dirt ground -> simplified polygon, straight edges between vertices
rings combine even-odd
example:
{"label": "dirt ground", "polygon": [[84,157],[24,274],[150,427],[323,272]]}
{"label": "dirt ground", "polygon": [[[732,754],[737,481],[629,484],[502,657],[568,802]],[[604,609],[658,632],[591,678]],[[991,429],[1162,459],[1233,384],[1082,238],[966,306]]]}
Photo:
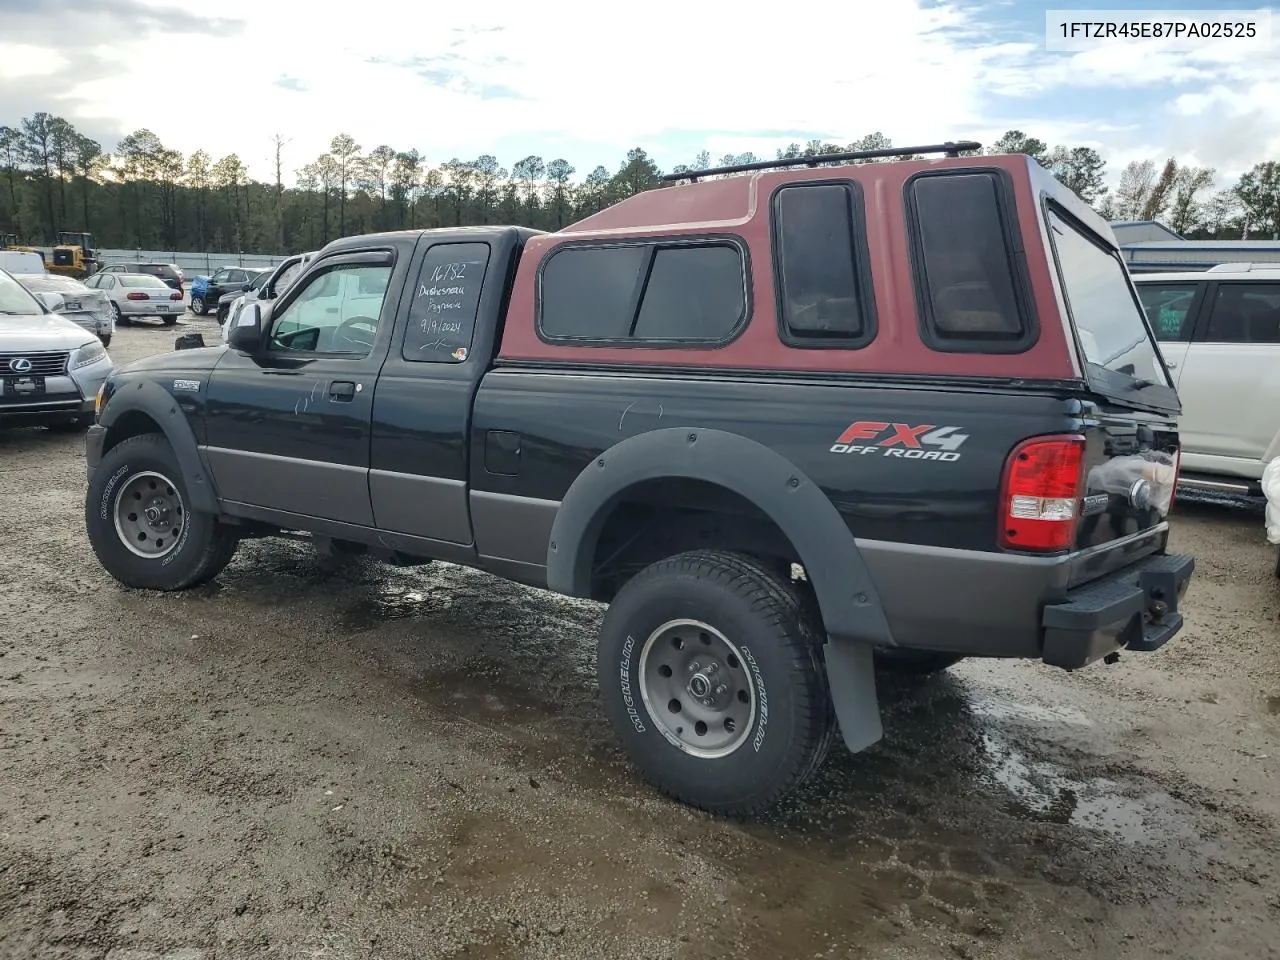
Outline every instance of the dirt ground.
{"label": "dirt ground", "polygon": [[[1072,674],[1033,663],[965,663],[928,682],[885,686],[886,740],[856,758],[837,746],[816,782],[769,823],[725,823],[656,797],[625,765],[597,703],[592,642],[599,609],[446,564],[404,570],[320,559],[308,544],[282,540],[249,542],[214,585],[178,596],[123,590],[98,567],[82,531],[83,439],[26,429],[0,433],[0,957],[9,958],[519,958],[1018,958],[1280,958],[1280,587],[1259,514],[1186,504],[1176,510],[1174,546],[1198,557],[1185,630],[1163,650]],[[110,351],[117,362],[171,349],[175,332],[218,328],[191,317],[180,330],[121,328]]]}

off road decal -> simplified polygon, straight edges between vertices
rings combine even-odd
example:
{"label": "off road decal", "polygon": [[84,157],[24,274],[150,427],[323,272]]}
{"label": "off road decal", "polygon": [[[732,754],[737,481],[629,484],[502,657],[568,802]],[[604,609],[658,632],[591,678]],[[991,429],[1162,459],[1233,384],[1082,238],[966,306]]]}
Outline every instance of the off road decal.
{"label": "off road decal", "polygon": [[199,392],[201,385],[201,381],[197,380],[181,379],[175,379],[173,382],[173,389],[176,391]]}
{"label": "off road decal", "polygon": [[753,738],[753,750],[759,753],[765,737],[768,717],[767,694],[761,671],[756,660],[750,650],[745,646],[740,649],[751,667],[758,699],[758,723],[757,730]]}
{"label": "off road decal", "polygon": [[620,668],[620,679],[622,698],[637,733],[644,733],[646,729],[635,705],[631,690],[630,674],[631,656],[635,641],[633,636],[629,634],[623,646]]}
{"label": "off road decal", "polygon": [[951,462],[960,459],[961,454],[957,450],[970,437],[957,426],[916,425],[873,421],[856,421],[844,430],[830,448],[830,452],[840,454],[875,455],[900,458]]}

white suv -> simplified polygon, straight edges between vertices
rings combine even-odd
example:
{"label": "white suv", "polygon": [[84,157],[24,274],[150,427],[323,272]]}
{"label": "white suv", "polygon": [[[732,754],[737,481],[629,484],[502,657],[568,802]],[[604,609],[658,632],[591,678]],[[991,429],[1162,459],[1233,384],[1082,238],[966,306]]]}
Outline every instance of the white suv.
{"label": "white suv", "polygon": [[1280,264],[1223,264],[1207,271],[1137,274],[1132,276],[1175,382],[1184,409],[1178,427],[1182,444],[1180,481],[1185,487],[1257,496],[1265,464],[1280,453]]}

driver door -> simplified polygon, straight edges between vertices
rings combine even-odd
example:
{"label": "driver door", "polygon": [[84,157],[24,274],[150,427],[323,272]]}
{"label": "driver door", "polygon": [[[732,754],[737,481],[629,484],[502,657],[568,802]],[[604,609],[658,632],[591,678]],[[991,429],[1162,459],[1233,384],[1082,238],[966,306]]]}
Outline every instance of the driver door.
{"label": "driver door", "polygon": [[389,295],[395,259],[391,250],[340,254],[324,260],[274,305],[260,349],[252,353],[230,349],[213,372],[207,395],[206,453],[218,494],[224,500],[279,512],[373,526],[368,480],[372,404],[376,378],[386,354],[398,298]]}

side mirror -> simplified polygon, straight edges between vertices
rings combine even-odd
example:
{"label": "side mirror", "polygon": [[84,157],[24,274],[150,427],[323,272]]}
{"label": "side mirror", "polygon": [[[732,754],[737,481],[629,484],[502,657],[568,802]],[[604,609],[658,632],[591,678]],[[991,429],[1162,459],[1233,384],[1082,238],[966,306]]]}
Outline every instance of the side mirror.
{"label": "side mirror", "polygon": [[241,291],[248,291],[251,285],[248,281],[239,286]]}
{"label": "side mirror", "polygon": [[227,338],[228,345],[236,349],[252,353],[260,346],[263,332],[263,312],[258,302],[249,302],[244,304],[237,316]]}
{"label": "side mirror", "polygon": [[62,310],[65,305],[65,299],[62,294],[54,292],[43,292],[36,295],[44,307],[52,312],[57,312]]}

